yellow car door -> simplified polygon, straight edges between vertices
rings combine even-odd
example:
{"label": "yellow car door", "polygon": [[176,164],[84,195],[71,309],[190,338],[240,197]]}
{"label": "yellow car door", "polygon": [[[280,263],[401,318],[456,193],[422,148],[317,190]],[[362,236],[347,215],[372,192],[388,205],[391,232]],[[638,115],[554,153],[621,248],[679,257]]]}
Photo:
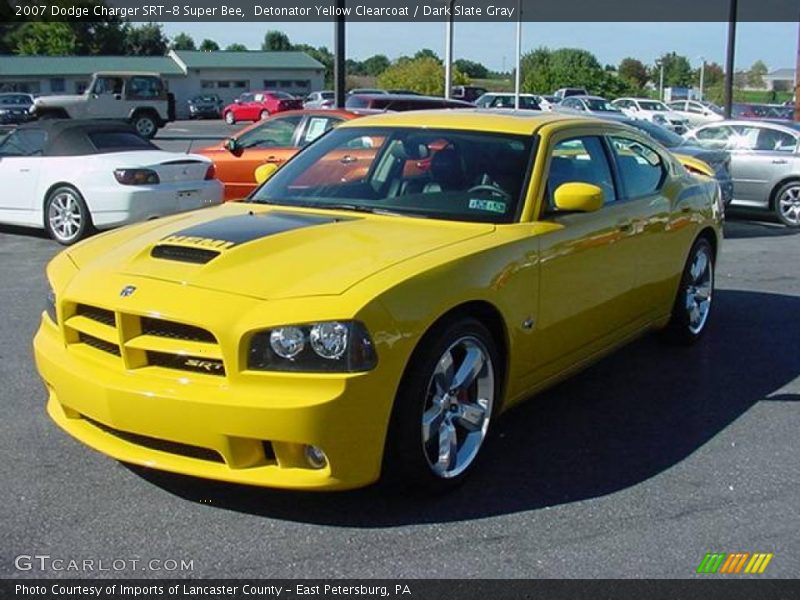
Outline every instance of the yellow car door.
{"label": "yellow car door", "polygon": [[[543,205],[539,219],[553,225],[553,230],[540,236],[540,292],[537,331],[538,335],[533,364],[538,379],[559,372],[565,367],[606,347],[637,327],[632,321],[636,312],[631,298],[635,291],[636,269],[635,238],[639,234],[629,205],[620,201],[619,189],[612,170],[607,144],[602,135],[576,135],[568,130],[553,135],[550,142]],[[561,184],[580,182],[597,185],[604,191],[604,206],[597,211],[585,213],[567,213],[556,211],[552,196]]]}

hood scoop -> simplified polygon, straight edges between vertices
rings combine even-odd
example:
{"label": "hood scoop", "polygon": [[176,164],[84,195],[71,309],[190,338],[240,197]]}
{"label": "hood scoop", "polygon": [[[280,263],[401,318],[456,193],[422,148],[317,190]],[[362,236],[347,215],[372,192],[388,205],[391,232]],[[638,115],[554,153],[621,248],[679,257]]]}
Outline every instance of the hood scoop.
{"label": "hood scoop", "polygon": [[152,258],[197,264],[206,264],[221,254],[219,251],[200,248],[167,244],[161,244],[154,247],[150,254]]}

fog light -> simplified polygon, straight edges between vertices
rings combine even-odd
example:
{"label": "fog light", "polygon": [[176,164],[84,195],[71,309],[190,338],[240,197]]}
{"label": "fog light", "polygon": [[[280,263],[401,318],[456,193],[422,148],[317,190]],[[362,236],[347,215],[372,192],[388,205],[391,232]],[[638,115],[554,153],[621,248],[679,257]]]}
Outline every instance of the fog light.
{"label": "fog light", "polygon": [[305,456],[308,463],[313,469],[322,469],[326,467],[328,462],[325,453],[320,449],[314,446],[306,445],[305,448]]}

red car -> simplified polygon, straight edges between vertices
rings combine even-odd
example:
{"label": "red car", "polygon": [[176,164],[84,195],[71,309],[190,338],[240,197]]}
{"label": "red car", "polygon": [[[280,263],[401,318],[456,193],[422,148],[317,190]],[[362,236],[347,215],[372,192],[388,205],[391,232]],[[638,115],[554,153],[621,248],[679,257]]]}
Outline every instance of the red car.
{"label": "red car", "polygon": [[250,92],[242,94],[234,103],[224,107],[222,115],[228,124],[234,124],[239,121],[256,121],[264,119],[273,114],[289,110],[297,110],[302,109],[303,100],[281,91],[264,91],[262,92]]}

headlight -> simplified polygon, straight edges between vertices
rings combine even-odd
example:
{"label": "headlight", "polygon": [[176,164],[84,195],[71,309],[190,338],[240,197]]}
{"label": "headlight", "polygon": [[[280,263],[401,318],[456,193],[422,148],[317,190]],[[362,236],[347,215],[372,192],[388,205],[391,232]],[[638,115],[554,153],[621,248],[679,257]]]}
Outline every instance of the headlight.
{"label": "headlight", "polygon": [[248,369],[262,371],[329,372],[359,372],[371,370],[378,363],[371,338],[363,324],[356,321],[332,321],[297,325],[276,327],[270,330],[258,332],[251,338],[248,354]]}
{"label": "headlight", "polygon": [[147,185],[158,184],[160,181],[158,174],[154,171],[150,169],[135,169],[117,169],[114,171],[114,175],[117,181],[123,185]]}
{"label": "headlight", "polygon": [[48,316],[54,324],[58,324],[56,305],[56,297],[54,292],[51,287],[47,293],[46,297],[45,306],[45,310]]}

